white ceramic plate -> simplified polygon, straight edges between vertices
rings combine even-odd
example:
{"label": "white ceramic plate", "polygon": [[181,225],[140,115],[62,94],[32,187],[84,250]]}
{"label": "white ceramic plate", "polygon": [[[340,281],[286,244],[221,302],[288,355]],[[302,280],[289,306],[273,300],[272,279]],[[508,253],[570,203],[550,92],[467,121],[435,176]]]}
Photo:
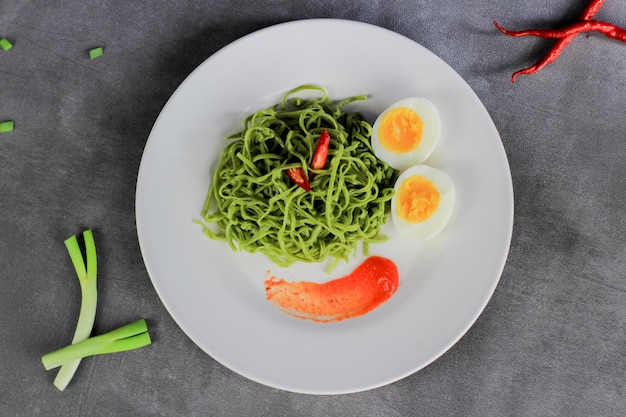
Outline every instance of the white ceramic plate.
{"label": "white ceramic plate", "polygon": [[[502,272],[510,244],[513,216],[512,180],[502,142],[485,108],[463,79],[434,54],[407,38],[378,27],[350,21],[322,19],[285,23],[255,32],[220,50],[196,69],[172,96],[157,119],[146,146],[139,171],[136,199],[136,220],[141,249],[150,277],[166,308],[185,333],[213,358],[239,374],[266,385],[299,393],[336,394],[361,391],[394,382],[423,368],[444,353],[470,328],[490,299]],[[441,234],[423,245],[400,237],[388,226],[389,242],[371,247],[371,254],[390,257],[399,266],[400,286],[390,301],[365,316],[337,323],[322,324],[296,319],[281,312],[265,300],[266,270],[284,278],[322,281],[343,276],[362,261],[360,257],[337,268],[330,277],[323,274],[324,265],[305,265],[282,270],[260,256],[232,252],[226,243],[208,240],[193,221],[198,218],[210,183],[210,173],[225,143],[222,138],[240,129],[245,115],[278,102],[285,91],[305,83],[321,85],[334,100],[358,94],[369,94],[370,100],[352,106],[372,119],[391,103],[409,96],[425,96],[434,102],[442,114],[442,139],[427,163],[449,173],[456,185],[457,201],[453,217]]]}

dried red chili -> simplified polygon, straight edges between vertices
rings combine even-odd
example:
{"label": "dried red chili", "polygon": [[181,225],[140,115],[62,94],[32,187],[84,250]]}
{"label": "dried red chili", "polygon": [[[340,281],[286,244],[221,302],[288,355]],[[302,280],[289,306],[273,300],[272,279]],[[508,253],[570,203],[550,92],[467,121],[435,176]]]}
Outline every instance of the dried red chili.
{"label": "dried red chili", "polygon": [[599,10],[603,4],[605,0],[591,0],[589,4],[583,10],[580,17],[579,16],[579,20],[584,20],[591,19]]}
{"label": "dried red chili", "polygon": [[535,36],[547,38],[558,38],[559,40],[542,59],[535,64],[525,69],[515,72],[512,77],[512,82],[515,82],[515,78],[521,74],[532,74],[537,72],[544,67],[555,60],[576,35],[583,32],[596,31],[610,38],[618,40],[622,42],[626,42],[626,29],[617,26],[610,23],[594,20],[590,20],[602,6],[604,0],[592,0],[583,11],[578,21],[571,25],[561,29],[551,30],[534,30],[512,31],[506,30],[494,20],[495,26],[502,32],[511,36]]}
{"label": "dried red chili", "polygon": [[[544,56],[541,60],[527,68],[517,71],[513,74],[511,79],[513,83],[518,75],[528,75],[536,73],[546,66],[555,61],[571,41],[575,38],[577,34],[573,34],[558,40]],[[579,20],[585,20],[592,19],[599,10],[603,4],[605,0],[592,0],[585,8],[580,15]]]}
{"label": "dried red chili", "polygon": [[518,37],[523,36],[534,36],[546,38],[562,38],[586,32],[595,31],[601,33],[610,38],[618,40],[622,42],[626,42],[626,30],[610,23],[596,20],[588,20],[578,22],[561,29],[551,30],[537,29],[517,31],[510,31],[505,29],[494,21],[497,28],[502,32],[510,36]]}

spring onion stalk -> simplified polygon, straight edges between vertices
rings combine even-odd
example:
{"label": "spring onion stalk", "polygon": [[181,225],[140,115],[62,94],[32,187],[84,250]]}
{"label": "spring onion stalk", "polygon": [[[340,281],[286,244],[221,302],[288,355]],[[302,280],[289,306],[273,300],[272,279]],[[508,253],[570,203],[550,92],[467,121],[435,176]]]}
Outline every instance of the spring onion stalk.
{"label": "spring onion stalk", "polygon": [[[86,267],[76,236],[73,236],[64,241],[80,283],[82,300],[76,329],[72,340],[72,344],[86,340],[91,334],[95,318],[97,301],[97,261],[95,245],[92,230],[86,230],[83,234],[87,264]],[[73,377],[80,363],[80,357],[75,360],[68,361],[60,369],[54,381],[54,385],[61,391],[65,389]]]}
{"label": "spring onion stalk", "polygon": [[122,339],[120,339],[97,351],[96,354],[100,355],[127,351],[136,349],[150,345],[152,342],[148,331],[133,336]]}
{"label": "spring onion stalk", "polygon": [[7,39],[6,38],[2,38],[1,40],[0,38],[0,48],[1,48],[5,51],[7,51],[13,47],[12,43]]}
{"label": "spring onion stalk", "polygon": [[7,121],[1,122],[0,123],[0,132],[10,132],[14,130],[14,121],[10,120]]}
{"label": "spring onion stalk", "polygon": [[94,59],[99,57],[103,55],[103,51],[104,52],[102,47],[99,47],[89,50],[89,55],[90,59]]}
{"label": "spring onion stalk", "polygon": [[86,357],[95,355],[113,353],[131,350],[146,346],[152,343],[149,335],[146,321],[141,319],[104,334],[92,337],[77,343],[69,345],[60,349],[42,356],[42,362],[46,370],[49,370],[80,359]]}
{"label": "spring onion stalk", "polygon": [[72,343],[68,346],[42,356],[42,361],[46,370],[61,367],[55,379],[54,384],[59,390],[63,391],[69,383],[80,363],[82,358],[89,356],[127,351],[150,345],[151,341],[146,322],[142,319],[99,336],[90,337],[95,319],[97,300],[97,261],[95,244],[92,231],[87,229],[83,234],[85,246],[85,258],[84,258],[75,235],[64,241],[79,280],[82,298],[78,321]]}

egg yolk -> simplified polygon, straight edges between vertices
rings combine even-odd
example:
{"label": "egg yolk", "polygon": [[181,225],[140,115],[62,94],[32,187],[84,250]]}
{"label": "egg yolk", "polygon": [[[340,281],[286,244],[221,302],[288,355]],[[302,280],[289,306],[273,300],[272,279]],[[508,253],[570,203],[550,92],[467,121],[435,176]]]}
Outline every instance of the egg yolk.
{"label": "egg yolk", "polygon": [[398,216],[405,221],[412,223],[417,223],[425,221],[434,214],[438,207],[441,197],[439,192],[435,185],[427,178],[422,176],[413,176],[406,179],[400,186],[396,200],[396,208]]}
{"label": "egg yolk", "polygon": [[386,149],[393,152],[404,153],[411,151],[418,145],[422,137],[423,129],[423,123],[421,118],[416,112],[409,108],[405,107],[399,107],[391,110],[383,116],[379,127],[378,134],[382,146]]}

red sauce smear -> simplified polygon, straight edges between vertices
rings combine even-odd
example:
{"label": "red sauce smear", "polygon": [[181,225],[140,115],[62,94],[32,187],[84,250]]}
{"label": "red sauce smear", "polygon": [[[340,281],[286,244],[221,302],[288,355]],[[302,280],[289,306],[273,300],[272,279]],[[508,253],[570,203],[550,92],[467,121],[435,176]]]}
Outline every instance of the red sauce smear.
{"label": "red sauce smear", "polygon": [[278,280],[274,276],[265,281],[267,299],[285,312],[295,317],[316,322],[335,322],[363,315],[378,307],[389,299],[395,292],[398,286],[399,277],[397,268],[394,262],[386,258],[374,256],[368,258],[350,274],[322,284],[310,282],[288,282],[283,279]]}

